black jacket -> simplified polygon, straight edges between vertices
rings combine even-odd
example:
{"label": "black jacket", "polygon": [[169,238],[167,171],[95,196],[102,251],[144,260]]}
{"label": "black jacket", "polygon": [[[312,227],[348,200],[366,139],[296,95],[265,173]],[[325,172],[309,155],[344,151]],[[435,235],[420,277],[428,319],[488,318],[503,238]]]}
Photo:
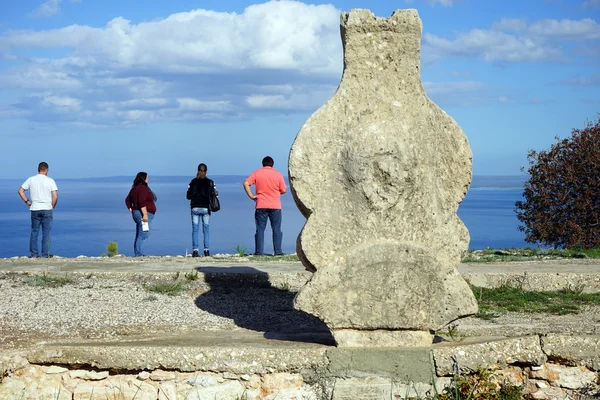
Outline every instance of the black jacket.
{"label": "black jacket", "polygon": [[210,191],[213,187],[217,195],[217,191],[213,181],[208,178],[200,179],[195,177],[188,186],[186,198],[190,201],[190,208],[209,208],[209,201]]}

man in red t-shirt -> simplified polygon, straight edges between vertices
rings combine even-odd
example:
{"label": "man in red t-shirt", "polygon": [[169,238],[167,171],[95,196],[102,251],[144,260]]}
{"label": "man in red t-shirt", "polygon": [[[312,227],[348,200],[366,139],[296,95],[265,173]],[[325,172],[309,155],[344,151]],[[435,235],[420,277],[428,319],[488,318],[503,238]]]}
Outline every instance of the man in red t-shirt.
{"label": "man in red t-shirt", "polygon": [[[273,168],[274,161],[269,155],[262,160],[263,167],[253,172],[245,181],[243,185],[248,197],[256,202],[255,217],[256,230],[255,237],[255,250],[254,255],[263,255],[264,243],[264,234],[268,218],[270,222],[273,234],[273,246],[275,255],[283,255],[282,246],[282,240],[281,221],[282,219],[280,195],[286,193],[287,188],[282,174]],[[256,184],[256,195],[253,194],[249,187]]]}

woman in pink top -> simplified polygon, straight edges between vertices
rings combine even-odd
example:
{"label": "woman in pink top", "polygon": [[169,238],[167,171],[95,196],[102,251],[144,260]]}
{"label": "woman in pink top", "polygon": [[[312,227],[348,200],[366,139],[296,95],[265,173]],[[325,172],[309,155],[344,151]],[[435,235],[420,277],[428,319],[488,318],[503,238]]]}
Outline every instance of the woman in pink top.
{"label": "woman in pink top", "polygon": [[[275,255],[283,255],[282,246],[282,235],[281,226],[282,216],[280,195],[286,193],[287,188],[282,174],[273,168],[274,161],[269,155],[262,160],[263,167],[253,172],[245,181],[243,185],[248,197],[256,202],[255,217],[256,230],[255,237],[255,250],[254,255],[263,255],[264,245],[264,234],[268,219],[270,222],[273,234],[273,247]],[[253,194],[250,188],[254,184],[256,194]]]}

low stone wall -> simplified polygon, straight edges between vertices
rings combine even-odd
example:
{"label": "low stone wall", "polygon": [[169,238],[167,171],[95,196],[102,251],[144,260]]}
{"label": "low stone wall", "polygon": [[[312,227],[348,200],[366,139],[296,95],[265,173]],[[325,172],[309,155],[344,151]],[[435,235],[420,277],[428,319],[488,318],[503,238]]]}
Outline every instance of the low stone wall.
{"label": "low stone wall", "polygon": [[[321,347],[297,358],[297,363],[283,354],[281,360],[272,360],[273,352],[265,351],[265,356],[237,353],[232,349],[220,348],[218,353],[223,355],[222,359],[203,362],[199,354],[210,355],[210,349],[189,347],[184,355],[174,352],[186,367],[178,368],[169,359],[170,350],[167,346],[160,352],[136,352],[122,343],[117,346],[128,357],[111,367],[107,360],[113,359],[112,349],[104,349],[100,346],[62,348],[42,345],[30,350],[13,350],[0,353],[0,399],[49,399],[53,400],[80,399],[142,400],[207,399],[269,399],[273,400],[314,399],[354,400],[359,399],[430,398],[452,384],[452,376],[473,374],[484,369],[493,371],[489,381],[523,386],[526,399],[591,399],[600,396],[598,384],[600,365],[600,336],[535,335],[526,337],[439,343],[429,348],[362,349]],[[150,368],[139,369],[142,364]],[[189,371],[192,364],[196,370]]]}

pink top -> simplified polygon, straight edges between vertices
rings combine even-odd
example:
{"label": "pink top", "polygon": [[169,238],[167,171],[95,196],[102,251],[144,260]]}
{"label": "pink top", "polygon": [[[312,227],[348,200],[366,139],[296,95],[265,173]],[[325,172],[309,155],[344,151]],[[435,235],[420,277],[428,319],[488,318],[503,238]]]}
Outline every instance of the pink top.
{"label": "pink top", "polygon": [[264,167],[253,172],[246,180],[250,186],[256,184],[256,208],[281,209],[281,202],[280,198],[281,192],[287,190],[287,188],[283,177],[281,173],[271,167]]}

